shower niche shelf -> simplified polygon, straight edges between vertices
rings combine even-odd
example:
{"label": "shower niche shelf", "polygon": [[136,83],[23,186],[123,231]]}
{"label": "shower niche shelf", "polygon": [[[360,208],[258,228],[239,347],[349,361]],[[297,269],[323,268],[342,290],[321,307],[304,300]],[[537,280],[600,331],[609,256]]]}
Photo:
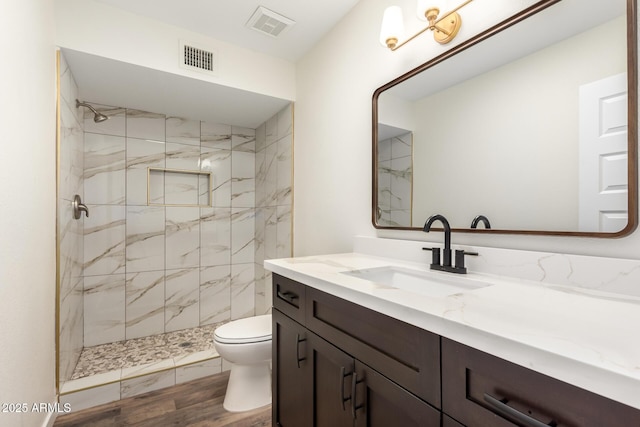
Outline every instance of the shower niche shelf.
{"label": "shower niche shelf", "polygon": [[147,175],[147,205],[152,206],[199,207],[212,207],[213,173],[205,171],[162,168],[155,168],[149,167]]}

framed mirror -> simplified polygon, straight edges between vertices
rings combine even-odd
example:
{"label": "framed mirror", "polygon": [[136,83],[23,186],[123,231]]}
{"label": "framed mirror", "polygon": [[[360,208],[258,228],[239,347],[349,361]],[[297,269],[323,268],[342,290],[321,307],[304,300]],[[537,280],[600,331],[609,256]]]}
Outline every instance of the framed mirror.
{"label": "framed mirror", "polygon": [[455,231],[462,232],[619,237],[632,233],[637,223],[637,63],[636,0],[543,0],[375,90],[373,97],[373,161],[372,218],[375,228],[421,230],[427,217],[434,214],[444,214]]}

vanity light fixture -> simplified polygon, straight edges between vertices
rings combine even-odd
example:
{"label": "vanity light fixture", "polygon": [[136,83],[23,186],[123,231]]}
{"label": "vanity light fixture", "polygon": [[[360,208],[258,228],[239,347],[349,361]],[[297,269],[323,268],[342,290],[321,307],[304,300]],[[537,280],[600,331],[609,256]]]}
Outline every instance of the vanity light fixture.
{"label": "vanity light fixture", "polygon": [[386,9],[384,13],[380,37],[380,41],[382,45],[394,51],[428,30],[433,31],[434,39],[441,44],[446,44],[453,40],[458,33],[461,26],[461,16],[456,12],[474,0],[467,0],[454,8],[447,12],[441,13],[441,11],[446,10],[447,0],[417,0],[417,15],[420,20],[427,21],[428,25],[423,29],[400,43],[399,40],[404,31],[402,12],[400,6],[391,6]]}

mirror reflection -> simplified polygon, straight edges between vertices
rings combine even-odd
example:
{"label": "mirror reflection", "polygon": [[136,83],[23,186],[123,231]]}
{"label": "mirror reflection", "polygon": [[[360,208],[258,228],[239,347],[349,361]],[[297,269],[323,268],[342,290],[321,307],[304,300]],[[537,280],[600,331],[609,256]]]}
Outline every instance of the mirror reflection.
{"label": "mirror reflection", "polygon": [[[374,218],[377,227],[421,228],[426,218],[435,213],[444,214],[455,228],[470,229],[474,218],[481,215],[490,221],[492,230],[504,231],[615,233],[625,229],[629,221],[628,171],[627,62],[626,4],[624,0],[563,0],[514,26],[380,93],[377,99],[378,124],[374,142],[377,156],[377,187],[374,191]],[[482,220],[476,227],[482,230],[486,226]]]}
{"label": "mirror reflection", "polygon": [[413,165],[413,133],[409,130],[386,125],[379,123],[378,129],[378,209],[376,213],[378,222],[387,225],[411,223],[412,207]]}

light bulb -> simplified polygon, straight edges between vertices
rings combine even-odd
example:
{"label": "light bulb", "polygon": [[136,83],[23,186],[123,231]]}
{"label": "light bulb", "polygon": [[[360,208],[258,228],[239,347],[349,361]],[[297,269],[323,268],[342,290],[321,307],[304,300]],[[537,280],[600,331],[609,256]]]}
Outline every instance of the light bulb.
{"label": "light bulb", "polygon": [[380,41],[383,46],[388,47],[394,47],[395,45],[403,34],[404,30],[402,11],[399,6],[391,6],[386,8],[383,17],[380,35]]}

